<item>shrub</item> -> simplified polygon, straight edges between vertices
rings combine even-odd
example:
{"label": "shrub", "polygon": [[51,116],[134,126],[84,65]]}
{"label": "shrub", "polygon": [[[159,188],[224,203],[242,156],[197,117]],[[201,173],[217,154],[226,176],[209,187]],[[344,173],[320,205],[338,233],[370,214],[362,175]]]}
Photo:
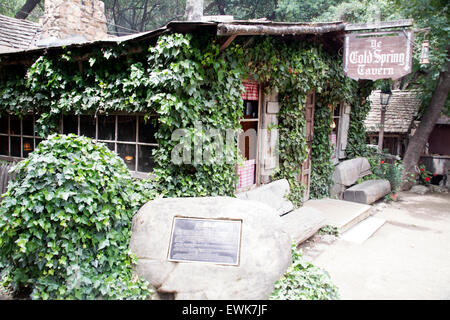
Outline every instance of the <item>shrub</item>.
{"label": "shrub", "polygon": [[281,279],[275,283],[275,288],[270,297],[273,300],[328,300],[339,299],[338,289],[331,281],[330,277],[327,271],[315,266],[311,263],[304,260],[301,252],[297,250],[294,243],[292,246],[292,254],[293,262]]}
{"label": "shrub", "polygon": [[0,208],[0,265],[7,268],[7,283],[17,292],[25,288],[31,291],[32,299],[146,299],[151,293],[146,282],[133,277],[131,267],[134,260],[129,250],[132,216],[149,197],[140,192],[144,185],[134,185],[123,160],[101,143],[94,143],[91,139],[74,135],[52,135],[24,160],[15,167],[16,178],[11,182]]}
{"label": "shrub", "polygon": [[421,164],[417,167],[418,176],[417,174],[417,180],[419,184],[424,185],[429,185],[431,182],[431,172],[430,172],[426,169],[425,165]]}
{"label": "shrub", "polygon": [[390,182],[391,188],[391,192],[394,193],[399,191],[402,183],[402,173],[404,168],[401,162],[397,161],[393,163],[388,163],[383,160],[381,160],[378,165],[373,168],[374,173],[381,179],[386,179]]}

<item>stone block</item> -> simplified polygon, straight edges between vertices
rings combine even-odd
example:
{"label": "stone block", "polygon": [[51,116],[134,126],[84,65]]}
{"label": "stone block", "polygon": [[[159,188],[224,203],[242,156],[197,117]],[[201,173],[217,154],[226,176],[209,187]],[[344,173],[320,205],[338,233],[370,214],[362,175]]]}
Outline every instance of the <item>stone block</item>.
{"label": "stone block", "polygon": [[370,164],[366,158],[362,157],[344,161],[337,165],[333,173],[332,178],[335,184],[340,184],[346,186],[350,186],[356,183],[358,179],[370,173]]}
{"label": "stone block", "polygon": [[410,190],[411,192],[416,193],[422,195],[423,195],[429,192],[431,190],[427,187],[422,185],[414,185]]}
{"label": "stone block", "polygon": [[391,187],[389,181],[382,179],[377,180],[369,180],[362,183],[356,185],[348,189],[344,193],[344,200],[349,201],[366,204],[370,204],[385,196],[391,191]]}
{"label": "stone block", "polygon": [[[265,204],[228,197],[205,197],[203,198],[168,198],[153,200],[144,205],[133,218],[130,248],[138,259],[134,271],[148,281],[163,296],[168,293],[175,299],[261,300],[267,299],[273,290],[274,284],[285,272],[291,263],[291,240],[289,235],[283,228],[281,219],[276,212]],[[238,265],[225,265],[207,262],[197,262],[169,261],[168,255],[174,217],[185,217],[201,219],[210,219],[241,220],[240,256]]]}
{"label": "stone block", "polygon": [[294,209],[294,205],[286,197],[290,191],[289,182],[285,179],[280,179],[249,191],[236,194],[236,197],[243,200],[250,200],[264,203],[265,204],[276,210],[276,211],[280,216]]}
{"label": "stone block", "polygon": [[306,240],[312,236],[321,228],[325,226],[326,220],[325,216],[318,210],[310,207],[301,207],[301,208],[294,210],[291,212],[282,216],[281,219],[283,223],[283,227],[286,232],[290,234],[293,242],[298,245]]}
{"label": "stone block", "polygon": [[335,197],[342,200],[343,198],[343,193],[345,192],[346,188],[344,185],[335,183],[330,188],[330,195],[331,197]]}

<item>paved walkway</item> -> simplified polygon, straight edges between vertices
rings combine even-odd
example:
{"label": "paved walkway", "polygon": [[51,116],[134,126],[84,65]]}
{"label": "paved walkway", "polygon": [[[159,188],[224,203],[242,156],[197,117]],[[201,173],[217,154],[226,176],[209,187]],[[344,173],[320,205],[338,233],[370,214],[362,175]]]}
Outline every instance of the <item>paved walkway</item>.
{"label": "paved walkway", "polygon": [[316,265],[324,268],[329,272],[334,283],[338,286],[342,299],[450,299],[450,194],[435,194],[419,195],[408,192],[400,193],[399,201],[388,204],[377,204],[373,209],[374,217],[387,220],[372,236],[361,244],[334,238],[330,236],[317,236],[301,245],[305,256]]}

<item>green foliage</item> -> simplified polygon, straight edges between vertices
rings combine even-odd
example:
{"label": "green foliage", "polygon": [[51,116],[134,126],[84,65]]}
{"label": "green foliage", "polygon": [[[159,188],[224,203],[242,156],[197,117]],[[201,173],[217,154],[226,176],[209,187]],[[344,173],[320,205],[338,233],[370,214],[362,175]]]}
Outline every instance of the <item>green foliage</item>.
{"label": "green foliage", "polygon": [[422,164],[417,167],[417,173],[418,173],[417,177],[417,181],[419,184],[426,185],[430,185],[431,177],[431,172],[429,172],[423,164]]}
{"label": "green foliage", "polygon": [[389,163],[381,160],[378,165],[371,166],[373,173],[378,177],[382,179],[386,179],[390,182],[391,188],[392,193],[398,192],[402,183],[402,173],[404,169],[403,165],[400,161],[396,161],[393,163]]}
{"label": "green foliage", "polygon": [[[202,141],[209,129],[219,129],[222,134],[228,129],[235,130],[240,128],[239,120],[242,116],[242,78],[249,76],[270,87],[278,90],[281,106],[278,129],[279,133],[280,163],[276,177],[289,179],[291,191],[289,198],[295,205],[300,206],[305,188],[298,180],[301,170],[301,165],[308,156],[308,145],[306,139],[305,107],[307,94],[312,90],[316,91],[317,101],[322,104],[318,109],[317,132],[313,148],[313,165],[316,171],[313,177],[313,194],[318,197],[327,195],[330,172],[329,115],[326,109],[328,101],[347,101],[352,103],[357,100],[355,82],[343,76],[341,65],[336,56],[330,54],[317,45],[299,41],[292,42],[270,37],[241,37],[223,52],[219,52],[219,44],[209,36],[172,34],[162,36],[143,54],[129,54],[130,45],[120,45],[113,48],[95,48],[89,54],[88,61],[82,62],[83,69],[79,68],[78,57],[85,54],[77,49],[68,50],[61,56],[43,55],[28,70],[26,80],[10,72],[5,72],[0,85],[0,112],[13,112],[19,114],[34,111],[40,114],[37,125],[38,132],[44,137],[57,131],[61,114],[97,114],[115,111],[138,112],[158,116],[157,148],[154,152],[155,165],[154,174],[158,192],[167,196],[186,196],[233,195],[236,181],[237,143],[226,146],[224,157],[232,160],[225,163],[199,163],[194,160],[203,156],[191,150],[191,163],[173,164],[170,156],[180,142],[172,139],[172,133],[178,129],[186,129],[190,140]],[[355,133],[362,142],[363,130]]]}
{"label": "green foliage", "polygon": [[240,126],[239,119],[243,117],[241,93],[243,89],[242,83],[243,71],[239,60],[243,49],[232,47],[225,54],[220,54],[218,45],[209,38],[202,39],[191,35],[161,36],[156,47],[150,48],[148,73],[154,87],[158,90],[150,97],[149,104],[159,115],[160,128],[157,136],[159,147],[155,154],[155,160],[157,167],[154,172],[164,193],[168,196],[184,196],[233,195],[236,181],[235,163],[237,162],[237,143],[225,146],[224,158],[234,159],[234,161],[206,163],[195,159],[202,159],[201,148],[200,154],[192,152],[191,163],[181,165],[171,162],[171,153],[179,142],[170,139],[175,129],[183,128],[187,130],[192,141],[204,142],[203,147],[209,147],[204,138],[206,131],[218,129],[224,137],[226,130],[238,130]]}
{"label": "green foliage", "polygon": [[279,114],[279,137],[280,165],[276,173],[275,178],[285,178],[289,181],[291,190],[289,198],[296,206],[301,206],[305,186],[297,180],[301,172],[301,165],[308,155],[308,145],[306,139],[306,126],[305,111],[307,95],[312,89],[316,91],[317,110],[314,127],[315,132],[313,146],[313,175],[311,181],[312,196],[317,197],[327,196],[333,166],[330,162],[331,148],[329,139],[331,116],[327,103],[339,101],[353,101],[356,83],[343,75],[341,64],[335,56],[329,54],[320,46],[298,42],[287,42],[267,37],[259,40],[253,39],[244,44],[245,48],[244,64],[248,74],[252,75],[257,80],[278,89],[281,107]]}
{"label": "green foliage", "polygon": [[[409,87],[419,89],[423,101],[421,109],[419,112],[419,117],[424,113],[431,100],[432,95],[436,87],[440,72],[444,70],[449,57],[450,29],[449,25],[450,11],[450,5],[448,1],[444,0],[414,0],[408,1],[394,0],[396,6],[404,16],[406,18],[414,18],[414,28],[429,28],[429,32],[424,32],[416,33],[414,41],[415,49],[413,53],[413,71],[409,76],[405,78],[405,82],[410,82]],[[421,46],[424,39],[428,40],[430,44],[429,57],[431,63],[422,65],[420,64]],[[448,98],[442,111],[450,116],[450,100]]]}
{"label": "green foliage", "polygon": [[127,53],[129,48],[122,46],[106,49],[93,49],[82,73],[75,59],[81,52],[68,51],[60,57],[47,55],[39,58],[28,71],[26,80],[5,75],[6,81],[0,82],[0,111],[13,111],[20,114],[33,110],[41,114],[36,127],[43,138],[57,131],[61,114],[106,113],[113,111],[143,112],[148,116],[152,114],[158,114],[159,129],[156,135],[159,146],[154,153],[156,167],[154,173],[160,193],[171,196],[233,195],[236,178],[235,166],[238,143],[226,149],[224,157],[231,159],[230,163],[198,164],[194,163],[178,165],[171,162],[171,154],[178,142],[170,138],[175,129],[187,129],[191,138],[202,139],[209,129],[220,129],[223,134],[226,129],[240,129],[239,120],[242,116],[242,69],[239,59],[242,54],[241,49],[233,47],[220,55],[218,44],[209,37],[175,34],[160,37],[155,45],[149,47],[148,53],[132,55]]}
{"label": "green foliage", "polygon": [[366,139],[366,130],[364,125],[364,121],[371,109],[370,102],[368,97],[373,89],[374,82],[370,81],[360,81],[358,84],[358,89],[352,92],[350,119],[351,119],[348,132],[348,139],[346,151],[347,157],[350,159],[358,157],[367,157],[371,163],[371,165],[373,164],[370,159],[374,157],[376,150],[371,149],[367,146]]}
{"label": "green foliage", "polygon": [[353,93],[358,91],[357,83],[348,78],[343,75],[341,62],[335,59],[329,59],[330,68],[328,72],[331,78],[325,83],[321,94],[316,96],[316,103],[314,115],[314,137],[312,147],[312,162],[311,166],[312,170],[311,176],[310,193],[311,198],[321,198],[330,196],[329,189],[332,184],[332,174],[335,166],[331,163],[331,157],[334,152],[330,137],[332,120],[332,106],[336,107],[338,103],[345,103],[353,106],[357,104],[359,99],[354,99],[357,97]]}
{"label": "green foliage", "polygon": [[336,237],[339,236],[340,232],[338,228],[335,226],[331,225],[327,225],[318,230],[318,232],[319,235],[332,235]]}
{"label": "green foliage", "polygon": [[301,251],[297,250],[294,243],[292,246],[292,254],[293,262],[281,279],[275,283],[275,287],[269,299],[274,300],[334,300],[339,299],[339,295],[337,287],[333,284],[327,271],[315,266],[311,263],[304,260]]}
{"label": "green foliage", "polygon": [[282,21],[310,21],[322,14],[324,10],[328,9],[330,6],[341,1],[338,0],[311,0],[307,1],[303,0],[280,0],[277,7],[276,12],[277,16],[277,20]]}
{"label": "green foliage", "polygon": [[338,1],[325,8],[319,15],[315,17],[314,21],[342,21],[354,23],[363,23],[375,21],[390,21],[400,19],[402,18],[400,13],[393,9],[393,0],[346,0],[344,1]]}
{"label": "green foliage", "polygon": [[[124,161],[100,143],[94,143],[88,138],[71,135],[53,135],[13,169],[17,176],[10,184],[0,208],[0,264],[8,269],[8,281],[16,291],[26,287],[32,289],[32,299],[146,299],[151,293],[146,282],[132,277],[131,267],[134,260],[128,248],[131,234],[131,219],[140,206],[153,194],[151,189],[145,187],[144,182],[140,185],[134,185]],[[143,195],[142,189],[146,189],[147,195]]]}
{"label": "green foliage", "polygon": [[[25,0],[0,0],[0,14],[8,16],[13,17],[21,10],[23,6],[27,1]],[[27,18],[27,20],[29,20],[33,21],[37,23],[39,19],[39,17],[43,14],[43,0],[41,0],[42,4],[42,5],[37,5],[34,10],[31,11]]]}

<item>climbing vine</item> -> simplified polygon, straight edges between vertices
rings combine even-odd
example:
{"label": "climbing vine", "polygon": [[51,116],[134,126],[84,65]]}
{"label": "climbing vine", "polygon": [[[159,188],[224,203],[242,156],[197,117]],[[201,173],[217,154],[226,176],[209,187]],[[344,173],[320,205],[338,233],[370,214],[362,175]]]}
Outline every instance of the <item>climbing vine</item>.
{"label": "climbing vine", "polygon": [[374,88],[374,83],[371,81],[361,81],[359,84],[357,89],[352,92],[352,108],[350,114],[350,120],[351,118],[348,134],[348,142],[346,151],[349,158],[353,158],[361,156],[364,157],[371,157],[374,152],[367,147],[366,138],[366,131],[364,125],[364,121],[370,110],[370,101],[368,97]]}
{"label": "climbing vine", "polygon": [[[20,115],[32,110],[40,114],[37,130],[43,138],[57,130],[61,114],[100,114],[114,111],[143,112],[148,116],[158,114],[158,130],[156,136],[159,146],[154,152],[155,169],[154,173],[160,192],[169,196],[233,195],[236,177],[234,161],[207,164],[193,161],[179,165],[171,163],[171,153],[178,142],[170,138],[175,129],[185,128],[191,138],[202,138],[209,129],[216,128],[223,130],[240,128],[239,120],[242,116],[242,101],[240,97],[243,89],[241,66],[237,60],[241,55],[237,49],[231,49],[225,54],[220,55],[218,44],[205,37],[177,34],[160,37],[155,45],[150,46],[145,54],[130,54],[125,46],[95,49],[90,53],[87,61],[78,60],[82,53],[75,51],[67,51],[61,56],[43,55],[28,70],[25,80],[18,78],[9,79],[0,83],[0,113],[13,111]],[[228,157],[237,155],[237,143],[226,146],[225,152]],[[194,154],[192,158],[197,158],[198,154]]]}
{"label": "climbing vine", "polygon": [[353,106],[352,111],[358,124],[353,127],[350,136],[359,143],[352,150],[352,154],[361,154],[365,148],[365,134],[363,123],[367,110],[360,108],[358,83],[344,76],[340,58],[325,51],[322,47],[304,42],[287,42],[268,37],[259,41],[254,40],[247,45],[245,58],[245,64],[248,73],[254,74],[255,79],[278,89],[281,107],[278,126],[280,137],[279,145],[280,153],[280,165],[275,176],[289,180],[291,191],[289,198],[296,206],[301,205],[305,188],[298,178],[301,173],[301,165],[308,155],[308,146],[305,133],[306,127],[305,112],[307,93],[314,89],[316,93],[316,108],[314,118],[314,139],[312,145],[312,155],[310,193],[311,197],[318,198],[329,196],[329,188],[332,183],[331,178],[334,167],[331,161],[332,148],[330,138],[332,115],[329,105],[338,102],[345,102]]}
{"label": "climbing vine", "polygon": [[[241,94],[243,90],[242,78],[252,77],[266,87],[278,89],[281,108],[279,114],[279,136],[280,164],[275,177],[288,179],[291,189],[289,199],[298,206],[302,203],[304,187],[299,181],[301,166],[309,152],[305,131],[306,126],[305,111],[307,94],[312,90],[316,91],[317,103],[314,139],[312,149],[312,173],[311,190],[314,197],[325,196],[331,170],[329,132],[330,116],[328,107],[329,101],[347,101],[353,105],[360,99],[357,84],[343,76],[339,57],[329,54],[319,45],[270,37],[240,37],[222,53],[219,44],[209,36],[172,34],[162,36],[147,48],[131,48],[129,44],[94,49],[87,55],[80,49],[65,50],[63,54],[48,53],[38,58],[26,73],[26,77],[3,69],[0,81],[0,113],[11,112],[21,115],[31,111],[40,115],[37,126],[38,132],[45,137],[57,130],[61,114],[100,114],[114,111],[141,112],[148,116],[158,114],[157,148],[154,152],[154,181],[159,191],[167,196],[188,196],[233,195],[236,181],[237,143],[225,145],[224,156],[232,161],[207,163],[200,161],[205,148],[191,151],[191,159],[181,165],[171,162],[172,153],[180,142],[172,139],[173,132],[183,127],[190,141],[204,141],[206,132],[213,129],[236,130],[240,128],[239,120],[243,115]],[[365,133],[361,125],[368,106],[359,104],[352,110],[349,136],[350,156],[362,154]]]}

